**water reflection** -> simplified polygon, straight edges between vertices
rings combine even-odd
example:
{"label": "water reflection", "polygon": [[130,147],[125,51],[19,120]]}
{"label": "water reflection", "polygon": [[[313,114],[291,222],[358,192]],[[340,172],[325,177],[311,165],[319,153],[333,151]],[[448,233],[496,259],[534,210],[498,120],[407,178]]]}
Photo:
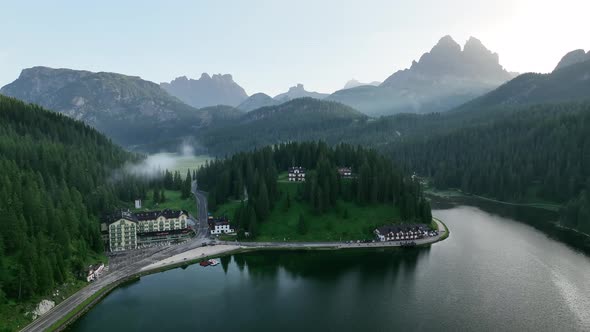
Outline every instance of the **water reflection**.
{"label": "water reflection", "polygon": [[429,196],[433,209],[448,209],[459,206],[475,206],[488,213],[514,220],[529,225],[542,232],[550,238],[566,244],[573,249],[583,252],[590,256],[590,237],[572,230],[561,227],[557,224],[559,217],[559,213],[554,211],[539,208],[506,204],[480,199],[476,197],[448,197],[444,198],[437,196]]}
{"label": "water reflection", "polygon": [[256,252],[233,255],[233,259],[242,271],[245,266],[249,276],[254,280],[259,278],[270,279],[277,278],[281,270],[285,271],[291,278],[309,278],[326,281],[333,281],[348,273],[354,272],[367,279],[382,279],[386,276],[401,273],[412,275],[420,261],[426,258],[430,251],[430,247],[410,248],[362,249],[331,251],[311,251],[307,250],[295,251],[268,251]]}

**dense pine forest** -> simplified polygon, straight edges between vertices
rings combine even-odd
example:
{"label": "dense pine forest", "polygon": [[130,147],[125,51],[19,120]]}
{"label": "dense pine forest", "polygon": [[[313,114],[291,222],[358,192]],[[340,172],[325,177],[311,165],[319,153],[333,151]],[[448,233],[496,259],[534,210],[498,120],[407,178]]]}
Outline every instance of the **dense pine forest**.
{"label": "dense pine forest", "polygon": [[[113,144],[101,134],[84,124],[66,117],[14,99],[0,96],[0,199],[0,314],[7,303],[17,303],[47,294],[63,283],[75,280],[88,264],[94,263],[103,251],[103,243],[100,237],[98,217],[104,212],[115,208],[124,194],[137,195],[146,189],[136,184],[127,187],[131,180],[120,182],[111,181],[113,171],[127,161],[137,158]],[[129,193],[133,189],[138,193]]]}
{"label": "dense pine forest", "polygon": [[538,105],[516,110],[498,120],[457,129],[449,133],[407,143],[387,146],[383,152],[394,157],[421,175],[431,178],[436,188],[457,188],[467,192],[503,200],[518,202],[554,202],[566,205],[562,210],[562,223],[585,232],[590,232],[590,113],[590,103]]}
{"label": "dense pine forest", "polygon": [[[306,180],[297,197],[290,198],[306,201],[318,215],[324,213],[334,207],[336,200],[341,199],[363,205],[378,204],[391,204],[399,207],[402,220],[407,221],[418,221],[426,223],[431,222],[430,205],[423,197],[418,183],[405,176],[393,165],[391,161],[372,150],[346,145],[329,146],[325,143],[311,142],[313,143],[288,143],[249,152],[239,153],[229,158],[209,163],[197,172],[197,178],[200,188],[209,192],[209,207],[214,210],[217,206],[231,199],[238,200],[248,199],[237,211],[233,221],[238,229],[256,235],[257,224],[265,222],[280,196],[277,186],[278,175],[292,166],[301,166],[307,169]],[[349,166],[358,174],[352,179],[342,179],[337,172],[337,166]]]}

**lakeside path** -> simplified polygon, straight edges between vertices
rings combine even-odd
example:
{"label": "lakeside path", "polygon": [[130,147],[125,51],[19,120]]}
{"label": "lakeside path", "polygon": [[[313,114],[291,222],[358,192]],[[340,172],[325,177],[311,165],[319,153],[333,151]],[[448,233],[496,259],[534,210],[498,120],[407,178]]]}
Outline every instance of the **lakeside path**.
{"label": "lakeside path", "polygon": [[[197,224],[196,237],[184,243],[162,248],[151,248],[128,252],[126,262],[120,267],[114,268],[96,281],[91,283],[57,305],[44,315],[38,318],[22,329],[22,331],[52,331],[61,330],[85,312],[120,284],[132,278],[146,274],[157,272],[164,269],[191,263],[197,260],[238,252],[271,249],[325,249],[332,250],[352,248],[375,248],[402,247],[402,241],[366,243],[320,242],[225,242],[217,241],[213,247],[205,244],[210,241],[206,238],[206,206],[206,196],[201,192],[193,188],[199,210]],[[437,225],[439,232],[438,236],[415,240],[416,245],[426,245],[441,241],[448,237],[448,230],[440,220],[433,218]]]}
{"label": "lakeside path", "polygon": [[364,243],[329,242],[247,242],[217,241],[216,243],[227,245],[234,245],[244,249],[315,249],[341,249],[364,248],[376,248],[401,247],[404,242],[412,241],[416,243],[417,246],[432,244],[446,239],[449,235],[446,227],[440,220],[433,218],[437,225],[438,231],[438,235],[426,238],[413,240],[376,242]]}
{"label": "lakeside path", "polygon": [[[331,250],[342,249],[401,247],[403,242],[408,241],[393,241],[362,243],[326,242],[247,242],[215,241],[216,245],[197,248],[175,255],[159,261],[155,262],[140,269],[141,272],[148,272],[152,270],[159,270],[171,266],[180,265],[186,263],[191,263],[197,260],[209,257],[219,256],[230,253],[234,253],[242,251],[254,251],[258,249],[327,249]],[[412,240],[417,246],[431,244],[445,239],[448,235],[446,228],[440,220],[433,218],[437,225],[439,232],[437,236],[420,239]]]}

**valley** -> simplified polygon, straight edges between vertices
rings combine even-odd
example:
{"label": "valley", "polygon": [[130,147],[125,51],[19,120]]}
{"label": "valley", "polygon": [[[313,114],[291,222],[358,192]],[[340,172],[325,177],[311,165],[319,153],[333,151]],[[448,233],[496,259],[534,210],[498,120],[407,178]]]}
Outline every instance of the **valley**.
{"label": "valley", "polygon": [[139,6],[109,1],[90,4],[6,3],[1,24],[8,35],[0,56],[0,160],[0,331],[354,331],[427,330],[460,331],[590,331],[590,258],[590,51],[584,50],[584,15],[590,6],[570,0],[553,4],[523,1],[435,3],[371,1],[345,3],[303,1],[295,3],[146,2]]}

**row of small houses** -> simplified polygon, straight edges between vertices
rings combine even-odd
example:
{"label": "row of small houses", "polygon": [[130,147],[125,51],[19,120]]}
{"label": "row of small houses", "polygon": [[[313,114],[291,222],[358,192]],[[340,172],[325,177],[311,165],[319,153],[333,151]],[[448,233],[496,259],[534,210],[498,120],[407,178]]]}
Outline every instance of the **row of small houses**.
{"label": "row of small houses", "polygon": [[[288,180],[292,182],[303,182],[305,181],[306,169],[303,167],[298,166],[296,167],[290,167],[288,170]],[[339,174],[342,178],[352,178],[353,176],[352,169],[349,167],[338,167],[337,170]]]}
{"label": "row of small houses", "polygon": [[436,231],[432,231],[427,225],[423,224],[404,224],[400,225],[390,225],[382,226],[374,230],[374,235],[381,241],[414,240],[436,235]]}

